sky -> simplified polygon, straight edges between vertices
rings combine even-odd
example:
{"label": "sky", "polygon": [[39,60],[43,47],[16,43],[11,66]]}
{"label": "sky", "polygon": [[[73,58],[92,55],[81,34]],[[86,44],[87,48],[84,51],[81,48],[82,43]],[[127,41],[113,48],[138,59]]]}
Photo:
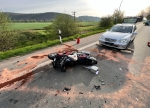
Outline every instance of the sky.
{"label": "sky", "polygon": [[[84,15],[91,16],[104,17],[102,16],[112,15],[115,9],[119,9],[119,6],[121,11],[124,11],[126,17],[127,16],[133,16],[137,15],[140,11],[150,6],[150,0],[111,0],[0,0],[0,10],[4,12],[8,12],[23,13],[34,13],[53,12],[66,13],[72,15],[73,15],[73,12],[76,12],[76,16],[82,16]],[[120,6],[121,3],[121,8]],[[120,2],[122,1],[122,3]]]}

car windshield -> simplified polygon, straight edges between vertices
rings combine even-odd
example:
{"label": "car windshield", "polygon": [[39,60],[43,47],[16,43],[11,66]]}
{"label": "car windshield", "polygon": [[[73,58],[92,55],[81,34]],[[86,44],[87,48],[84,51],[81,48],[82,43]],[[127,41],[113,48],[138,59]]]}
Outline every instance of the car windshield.
{"label": "car windshield", "polygon": [[133,27],[132,26],[128,26],[116,25],[117,26],[113,26],[110,30],[112,32],[117,32],[128,33],[132,33],[132,29]]}

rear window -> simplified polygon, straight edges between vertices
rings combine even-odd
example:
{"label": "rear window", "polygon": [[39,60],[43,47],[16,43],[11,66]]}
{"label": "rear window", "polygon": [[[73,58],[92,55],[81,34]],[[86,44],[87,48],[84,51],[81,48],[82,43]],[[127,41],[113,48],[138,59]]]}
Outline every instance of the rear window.
{"label": "rear window", "polygon": [[123,26],[115,25],[117,26],[113,26],[110,30],[112,32],[117,32],[128,33],[132,33],[132,31],[133,27],[131,26]]}
{"label": "rear window", "polygon": [[131,24],[137,23],[137,22],[139,18],[137,17],[128,17],[130,18],[125,18],[123,19],[123,23],[133,23]]}

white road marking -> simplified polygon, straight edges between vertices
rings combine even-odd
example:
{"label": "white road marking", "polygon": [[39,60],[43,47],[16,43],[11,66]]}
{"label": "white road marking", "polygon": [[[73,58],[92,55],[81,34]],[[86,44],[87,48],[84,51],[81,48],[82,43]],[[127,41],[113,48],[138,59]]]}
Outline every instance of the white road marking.
{"label": "white road marking", "polygon": [[82,50],[89,47],[93,45],[98,44],[98,41],[93,43],[80,48],[77,50]]}

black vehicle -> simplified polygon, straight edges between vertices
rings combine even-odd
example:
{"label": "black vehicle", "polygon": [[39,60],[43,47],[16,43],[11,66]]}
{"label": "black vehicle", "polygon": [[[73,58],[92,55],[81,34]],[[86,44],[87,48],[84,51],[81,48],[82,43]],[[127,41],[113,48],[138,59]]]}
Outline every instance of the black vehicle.
{"label": "black vehicle", "polygon": [[68,52],[66,53],[57,53],[49,54],[48,57],[49,59],[53,60],[52,63],[54,69],[61,68],[59,69],[63,72],[65,72],[67,67],[73,67],[77,64],[86,65],[92,65],[97,64],[97,62],[96,58],[90,56],[90,54],[86,52]]}
{"label": "black vehicle", "polygon": [[150,20],[148,20],[143,23],[147,26],[150,25]]}

